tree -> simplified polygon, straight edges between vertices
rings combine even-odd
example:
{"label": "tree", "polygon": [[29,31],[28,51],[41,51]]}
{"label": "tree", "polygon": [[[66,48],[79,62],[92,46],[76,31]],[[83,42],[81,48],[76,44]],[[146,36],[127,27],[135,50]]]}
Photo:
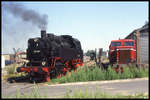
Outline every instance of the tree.
{"label": "tree", "polygon": [[85,54],[86,56],[90,56],[91,54],[92,52],[93,54],[94,50],[88,50]]}

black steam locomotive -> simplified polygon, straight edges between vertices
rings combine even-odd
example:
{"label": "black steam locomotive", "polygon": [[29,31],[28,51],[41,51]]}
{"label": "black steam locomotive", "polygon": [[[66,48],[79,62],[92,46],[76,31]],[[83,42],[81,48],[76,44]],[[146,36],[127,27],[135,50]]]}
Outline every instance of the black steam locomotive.
{"label": "black steam locomotive", "polygon": [[53,34],[46,34],[46,32],[47,31],[43,30],[41,32],[41,38],[32,38],[28,40],[27,57],[27,58],[29,61],[27,64],[17,69],[17,72],[24,72],[22,71],[29,73],[33,78],[33,76],[37,76],[37,74],[46,78],[46,81],[49,81],[50,78],[57,77],[63,75],[65,75],[67,71],[75,70],[78,66],[82,66],[83,64],[83,51],[81,47],[80,41],[76,39],[69,35],[65,35],[57,36]]}

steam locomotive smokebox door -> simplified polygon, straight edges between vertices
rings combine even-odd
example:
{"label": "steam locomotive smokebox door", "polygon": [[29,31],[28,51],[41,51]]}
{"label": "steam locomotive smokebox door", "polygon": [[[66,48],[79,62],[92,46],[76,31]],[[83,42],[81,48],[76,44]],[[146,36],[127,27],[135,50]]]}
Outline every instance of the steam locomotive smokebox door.
{"label": "steam locomotive smokebox door", "polygon": [[60,57],[64,59],[65,60],[69,60],[77,58],[78,52],[76,49],[70,48],[60,48],[59,51]]}

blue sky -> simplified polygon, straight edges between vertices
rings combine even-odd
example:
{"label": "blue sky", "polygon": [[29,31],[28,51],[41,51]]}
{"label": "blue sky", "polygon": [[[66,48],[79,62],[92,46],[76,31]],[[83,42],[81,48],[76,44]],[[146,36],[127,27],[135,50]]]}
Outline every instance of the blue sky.
{"label": "blue sky", "polygon": [[[107,50],[109,49],[109,45],[111,41],[119,38],[124,38],[135,29],[142,27],[144,25],[145,21],[148,21],[148,2],[20,2],[25,5],[27,9],[32,9],[40,13],[41,14],[47,14],[48,16],[48,25],[47,32],[49,33],[53,33],[57,35],[60,35],[67,34],[71,35],[79,40],[80,40],[84,52],[97,48],[104,48],[102,49]],[[18,18],[13,16],[8,12],[4,12],[2,8],[2,53],[13,53],[12,47],[19,48],[26,50],[27,46],[27,40],[32,37],[36,37],[40,36],[40,29],[39,29],[32,25],[33,24],[23,22],[22,20]],[[12,29],[12,33],[11,34],[13,35],[8,35],[8,30],[9,30]],[[22,25],[27,27],[21,27]],[[13,34],[14,31],[15,34]]]}

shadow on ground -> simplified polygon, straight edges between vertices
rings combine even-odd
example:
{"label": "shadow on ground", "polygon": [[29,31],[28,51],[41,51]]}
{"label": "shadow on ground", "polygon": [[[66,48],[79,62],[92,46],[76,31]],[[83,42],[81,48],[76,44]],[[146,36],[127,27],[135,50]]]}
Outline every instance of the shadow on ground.
{"label": "shadow on ground", "polygon": [[37,78],[30,80],[30,78],[27,74],[27,76],[23,76],[15,77],[11,77],[7,79],[7,82],[12,83],[35,83],[33,82],[38,83],[42,83],[43,81]]}

